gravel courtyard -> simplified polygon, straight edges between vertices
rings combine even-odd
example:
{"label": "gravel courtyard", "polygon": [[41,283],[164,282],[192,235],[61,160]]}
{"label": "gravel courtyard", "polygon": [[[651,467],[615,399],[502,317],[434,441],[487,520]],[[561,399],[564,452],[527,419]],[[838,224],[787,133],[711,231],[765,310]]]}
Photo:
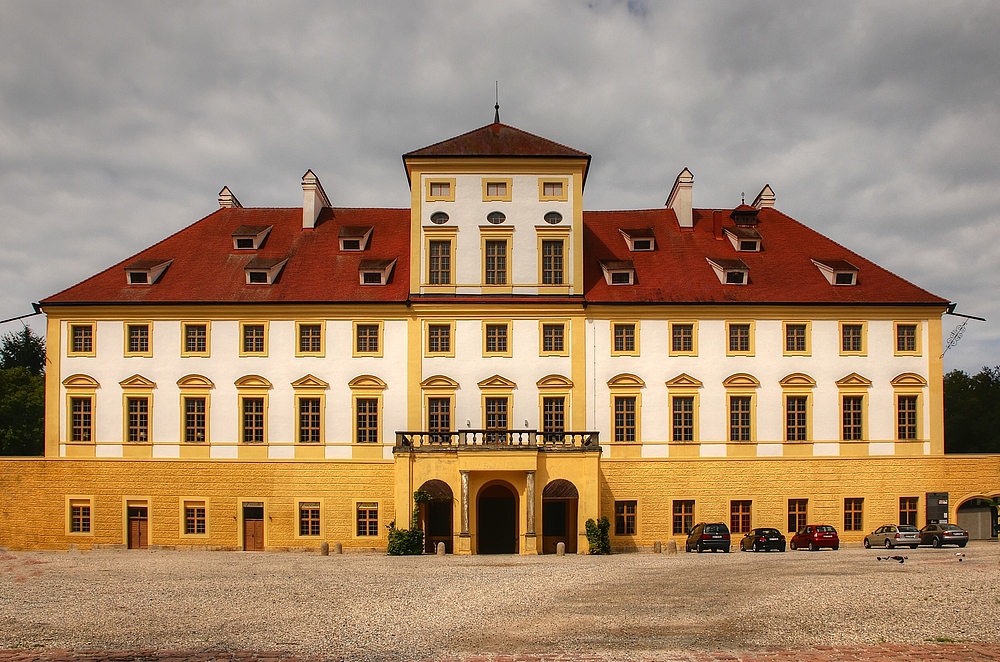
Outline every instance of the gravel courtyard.
{"label": "gravel courtyard", "polygon": [[[929,641],[1000,642],[1000,544],[972,542],[960,558],[955,548],[888,551],[856,548],[817,552],[586,556],[389,557],[365,554],[245,553],[154,551],[111,551],[47,553],[0,552],[0,649],[51,648],[230,650],[266,650],[357,659],[387,659],[494,654],[562,653],[641,658],[677,651],[753,651],[771,647],[792,648],[820,645],[919,644]],[[887,554],[909,557],[904,563],[875,560]]]}

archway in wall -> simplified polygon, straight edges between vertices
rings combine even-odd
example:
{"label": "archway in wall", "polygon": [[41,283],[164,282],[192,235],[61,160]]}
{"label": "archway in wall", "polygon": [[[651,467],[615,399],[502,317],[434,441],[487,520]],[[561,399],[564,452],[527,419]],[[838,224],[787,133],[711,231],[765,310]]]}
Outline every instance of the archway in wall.
{"label": "archway in wall", "polygon": [[993,539],[997,537],[997,521],[998,511],[996,506],[992,506],[986,498],[974,498],[961,503],[956,512],[956,524],[968,531],[970,540],[982,540]]}
{"label": "archway in wall", "polygon": [[453,553],[453,520],[454,502],[453,493],[449,485],[443,481],[435,479],[425,482],[419,489],[426,492],[430,495],[430,501],[421,504],[420,509],[421,524],[425,533],[424,552],[429,553],[435,553],[438,542],[444,542],[446,553]]}
{"label": "archway in wall", "polygon": [[517,494],[513,487],[505,482],[498,481],[486,484],[480,491],[477,500],[477,554],[518,554],[518,519]]}
{"label": "archway in wall", "polygon": [[577,533],[578,491],[574,484],[567,480],[558,479],[548,483],[543,490],[542,507],[542,554],[555,554],[558,542],[564,542],[566,553],[577,553]]}

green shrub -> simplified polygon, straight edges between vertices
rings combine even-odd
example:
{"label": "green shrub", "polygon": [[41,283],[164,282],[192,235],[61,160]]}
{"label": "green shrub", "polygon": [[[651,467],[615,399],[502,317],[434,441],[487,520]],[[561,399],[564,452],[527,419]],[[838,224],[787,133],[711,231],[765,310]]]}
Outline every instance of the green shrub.
{"label": "green shrub", "polygon": [[418,490],[413,494],[415,505],[411,518],[410,529],[397,529],[394,520],[387,525],[388,533],[387,555],[418,555],[423,553],[424,541],[424,532],[419,527],[419,505],[430,500],[430,496],[426,491]]}
{"label": "green shrub", "polygon": [[610,539],[609,535],[610,527],[610,522],[606,516],[602,516],[597,522],[593,519],[588,519],[585,525],[589,548],[589,554],[606,555],[611,553]]}

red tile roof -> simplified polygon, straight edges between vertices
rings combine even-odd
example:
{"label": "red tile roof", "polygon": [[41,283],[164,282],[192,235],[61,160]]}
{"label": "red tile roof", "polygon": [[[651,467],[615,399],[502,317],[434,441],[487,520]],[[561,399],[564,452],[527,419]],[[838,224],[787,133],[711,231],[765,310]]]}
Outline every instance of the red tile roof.
{"label": "red tile roof", "polygon": [[494,123],[461,135],[408,153],[403,155],[404,162],[411,157],[473,157],[477,156],[508,157],[533,156],[586,158],[589,162],[590,156],[583,152],[501,123]]}

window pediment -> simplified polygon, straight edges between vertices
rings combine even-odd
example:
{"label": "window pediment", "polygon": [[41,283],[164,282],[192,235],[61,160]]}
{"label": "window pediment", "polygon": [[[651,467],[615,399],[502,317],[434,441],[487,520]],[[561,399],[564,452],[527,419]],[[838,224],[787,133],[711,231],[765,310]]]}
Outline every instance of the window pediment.
{"label": "window pediment", "polygon": [[668,388],[699,388],[703,387],[703,383],[699,380],[685,373],[681,373],[665,383]]}
{"label": "window pediment", "polygon": [[573,381],[564,376],[555,374],[551,374],[539,379],[536,383],[537,388],[573,388]]}
{"label": "window pediment", "polygon": [[272,388],[271,382],[259,375],[246,375],[236,380],[234,383],[238,388],[263,388],[268,389]]}
{"label": "window pediment", "polygon": [[290,383],[293,388],[308,388],[325,389],[329,388],[329,384],[311,374],[308,374]]}
{"label": "window pediment", "polygon": [[460,386],[458,382],[448,377],[441,375],[434,375],[421,382],[421,387],[426,388],[437,388],[458,389]]}
{"label": "window pediment", "polygon": [[736,373],[723,380],[723,385],[728,388],[756,388],[760,386],[760,383],[758,379],[751,375],[746,373]]}
{"label": "window pediment", "polygon": [[927,380],[921,376],[915,373],[902,373],[891,380],[890,383],[893,386],[907,386],[922,387],[927,385]]}
{"label": "window pediment", "polygon": [[622,373],[611,378],[607,383],[609,388],[644,388],[645,384],[643,380],[636,375],[629,373]]}
{"label": "window pediment", "polygon": [[850,374],[835,382],[837,386],[846,386],[869,387],[872,385],[872,381],[854,372],[850,373]]}
{"label": "window pediment", "polygon": [[206,377],[196,374],[191,374],[180,378],[177,382],[177,386],[184,388],[214,388],[214,383]]}
{"label": "window pediment", "polygon": [[808,375],[801,373],[791,373],[780,380],[779,383],[782,386],[816,387],[816,381]]}
{"label": "window pediment", "polygon": [[147,388],[152,389],[156,388],[156,383],[138,374],[136,374],[118,383],[123,388]]}
{"label": "window pediment", "polygon": [[388,385],[381,379],[375,376],[366,374],[364,375],[360,375],[352,379],[348,384],[349,387],[353,389],[375,389],[384,390]]}
{"label": "window pediment", "polygon": [[99,382],[91,376],[83,374],[74,374],[63,380],[62,384],[68,388],[100,388]]}
{"label": "window pediment", "polygon": [[480,382],[476,385],[481,389],[497,388],[502,389],[517,389],[516,383],[506,378],[499,375],[494,375]]}

